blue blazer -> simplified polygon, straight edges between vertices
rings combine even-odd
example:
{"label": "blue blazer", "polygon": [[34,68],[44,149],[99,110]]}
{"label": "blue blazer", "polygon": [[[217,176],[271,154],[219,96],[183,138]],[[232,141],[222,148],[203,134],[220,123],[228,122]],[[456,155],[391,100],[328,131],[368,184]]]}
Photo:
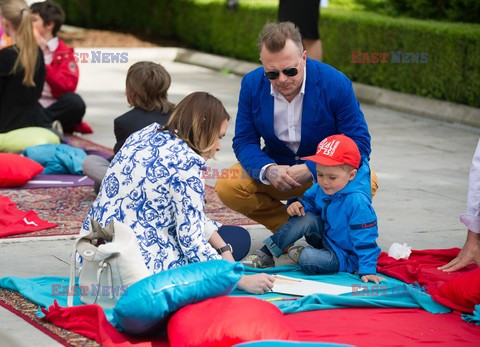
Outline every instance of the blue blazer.
{"label": "blue blazer", "polygon": [[[260,170],[267,164],[274,163],[281,165],[291,165],[305,163],[299,158],[315,154],[318,143],[326,137],[335,134],[344,134],[354,140],[358,146],[363,159],[368,161],[370,153],[370,136],[365,119],[353,90],[351,81],[342,73],[328,65],[307,58],[305,94],[303,102],[301,140],[297,154],[288,148],[274,133],[273,118],[274,98],[270,95],[271,87],[270,81],[264,76],[264,67],[253,70],[242,79],[233,143],[233,148],[237,158],[245,170],[249,173],[252,178],[259,179]],[[315,178],[315,162],[306,162]],[[264,147],[261,148],[260,138],[264,140]]]}

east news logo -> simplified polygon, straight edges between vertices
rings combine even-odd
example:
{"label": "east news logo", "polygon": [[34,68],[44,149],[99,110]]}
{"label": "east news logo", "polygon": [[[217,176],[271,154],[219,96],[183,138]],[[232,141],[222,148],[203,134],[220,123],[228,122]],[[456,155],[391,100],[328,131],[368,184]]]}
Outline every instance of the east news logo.
{"label": "east news logo", "polygon": [[404,52],[400,51],[382,52],[375,52],[371,53],[358,51],[352,51],[352,59],[351,63],[369,64],[386,63],[398,63],[407,64],[424,63],[428,63],[428,53],[424,52],[420,53]]}
{"label": "east news logo", "polygon": [[85,52],[74,52],[74,58],[76,63],[128,63],[128,52],[111,52],[93,51],[89,52],[91,53]]}

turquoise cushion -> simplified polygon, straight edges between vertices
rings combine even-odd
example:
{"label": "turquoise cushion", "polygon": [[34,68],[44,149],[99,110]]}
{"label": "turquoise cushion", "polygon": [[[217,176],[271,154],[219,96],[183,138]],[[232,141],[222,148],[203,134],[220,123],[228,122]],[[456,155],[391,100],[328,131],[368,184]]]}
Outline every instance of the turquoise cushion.
{"label": "turquoise cushion", "polygon": [[213,260],[204,262],[190,264],[155,274],[131,285],[119,300],[113,310],[114,324],[119,328],[131,334],[141,334],[151,331],[155,328],[160,329],[165,328],[166,320],[170,314],[187,305],[210,298],[229,294],[243,275],[244,269],[242,264],[238,262],[234,263],[224,260]]}
{"label": "turquoise cushion", "polygon": [[10,132],[0,134],[0,152],[20,153],[27,147],[45,144],[60,144],[60,138],[54,133],[48,129],[40,127],[27,127],[9,131]]}

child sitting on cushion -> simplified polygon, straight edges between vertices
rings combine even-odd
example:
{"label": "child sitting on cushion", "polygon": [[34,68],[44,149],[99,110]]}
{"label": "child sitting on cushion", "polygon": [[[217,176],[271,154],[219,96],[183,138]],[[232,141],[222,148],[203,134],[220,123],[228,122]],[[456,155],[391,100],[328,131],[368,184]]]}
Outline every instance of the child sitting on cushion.
{"label": "child sitting on cushion", "polygon": [[84,122],[82,122],[86,107],[84,101],[78,94],[74,93],[77,87],[79,78],[79,70],[76,62],[73,48],[66,45],[64,41],[57,37],[57,34],[65,20],[65,15],[60,6],[51,1],[44,1],[42,2],[37,2],[31,5],[32,19],[33,26],[38,34],[36,35],[37,41],[43,52],[46,68],[46,75],[40,102],[45,109],[50,122],[57,120],[60,122],[65,132],[70,132],[77,131],[83,133],[92,133],[91,128]]}
{"label": "child sitting on cushion", "polygon": [[317,183],[305,192],[303,198],[290,204],[286,212],[291,216],[288,222],[275,233],[264,241],[265,245],[262,249],[257,250],[243,261],[244,266],[263,268],[274,266],[273,256],[278,257],[283,254],[285,249],[304,236],[309,246],[292,246],[288,252],[289,258],[298,263],[303,271],[310,274],[323,274],[339,272],[358,273],[364,283],[370,281],[378,284],[383,278],[376,275],[376,267],[380,249],[375,242],[378,235],[376,214],[371,204],[370,188],[362,182],[368,182],[369,177],[362,177],[365,172],[361,166],[361,157],[357,146],[353,140],[344,135],[332,135],[318,143],[316,154],[302,159],[316,162]]}
{"label": "child sitting on cushion", "polygon": [[[114,147],[115,154],[119,151],[128,137],[133,133],[153,123],[157,123],[161,125],[165,125],[172,111],[174,106],[167,98],[167,92],[171,83],[171,78],[169,74],[162,65],[146,61],[134,63],[129,69],[126,78],[126,94],[129,105],[133,106],[133,109],[118,117],[114,121],[114,131],[117,142]],[[95,155],[88,155],[83,164],[83,169],[84,173],[95,182],[94,188],[97,193],[111,160]]]}

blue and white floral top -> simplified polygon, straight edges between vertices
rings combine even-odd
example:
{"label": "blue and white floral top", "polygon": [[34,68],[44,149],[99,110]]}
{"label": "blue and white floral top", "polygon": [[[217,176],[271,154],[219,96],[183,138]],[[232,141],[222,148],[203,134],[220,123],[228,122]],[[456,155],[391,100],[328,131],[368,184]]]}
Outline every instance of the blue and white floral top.
{"label": "blue and white floral top", "polygon": [[130,226],[134,231],[147,267],[154,273],[187,264],[221,258],[208,241],[213,232],[217,230],[220,225],[206,217],[204,210],[204,183],[201,179],[201,170],[206,160],[196,153],[183,141],[168,131],[163,131],[158,124],[152,124],[131,135],[113,159],[107,171],[99,193],[82,226],[81,235],[89,232],[90,218],[97,220],[103,227],[113,220],[117,220]]}

